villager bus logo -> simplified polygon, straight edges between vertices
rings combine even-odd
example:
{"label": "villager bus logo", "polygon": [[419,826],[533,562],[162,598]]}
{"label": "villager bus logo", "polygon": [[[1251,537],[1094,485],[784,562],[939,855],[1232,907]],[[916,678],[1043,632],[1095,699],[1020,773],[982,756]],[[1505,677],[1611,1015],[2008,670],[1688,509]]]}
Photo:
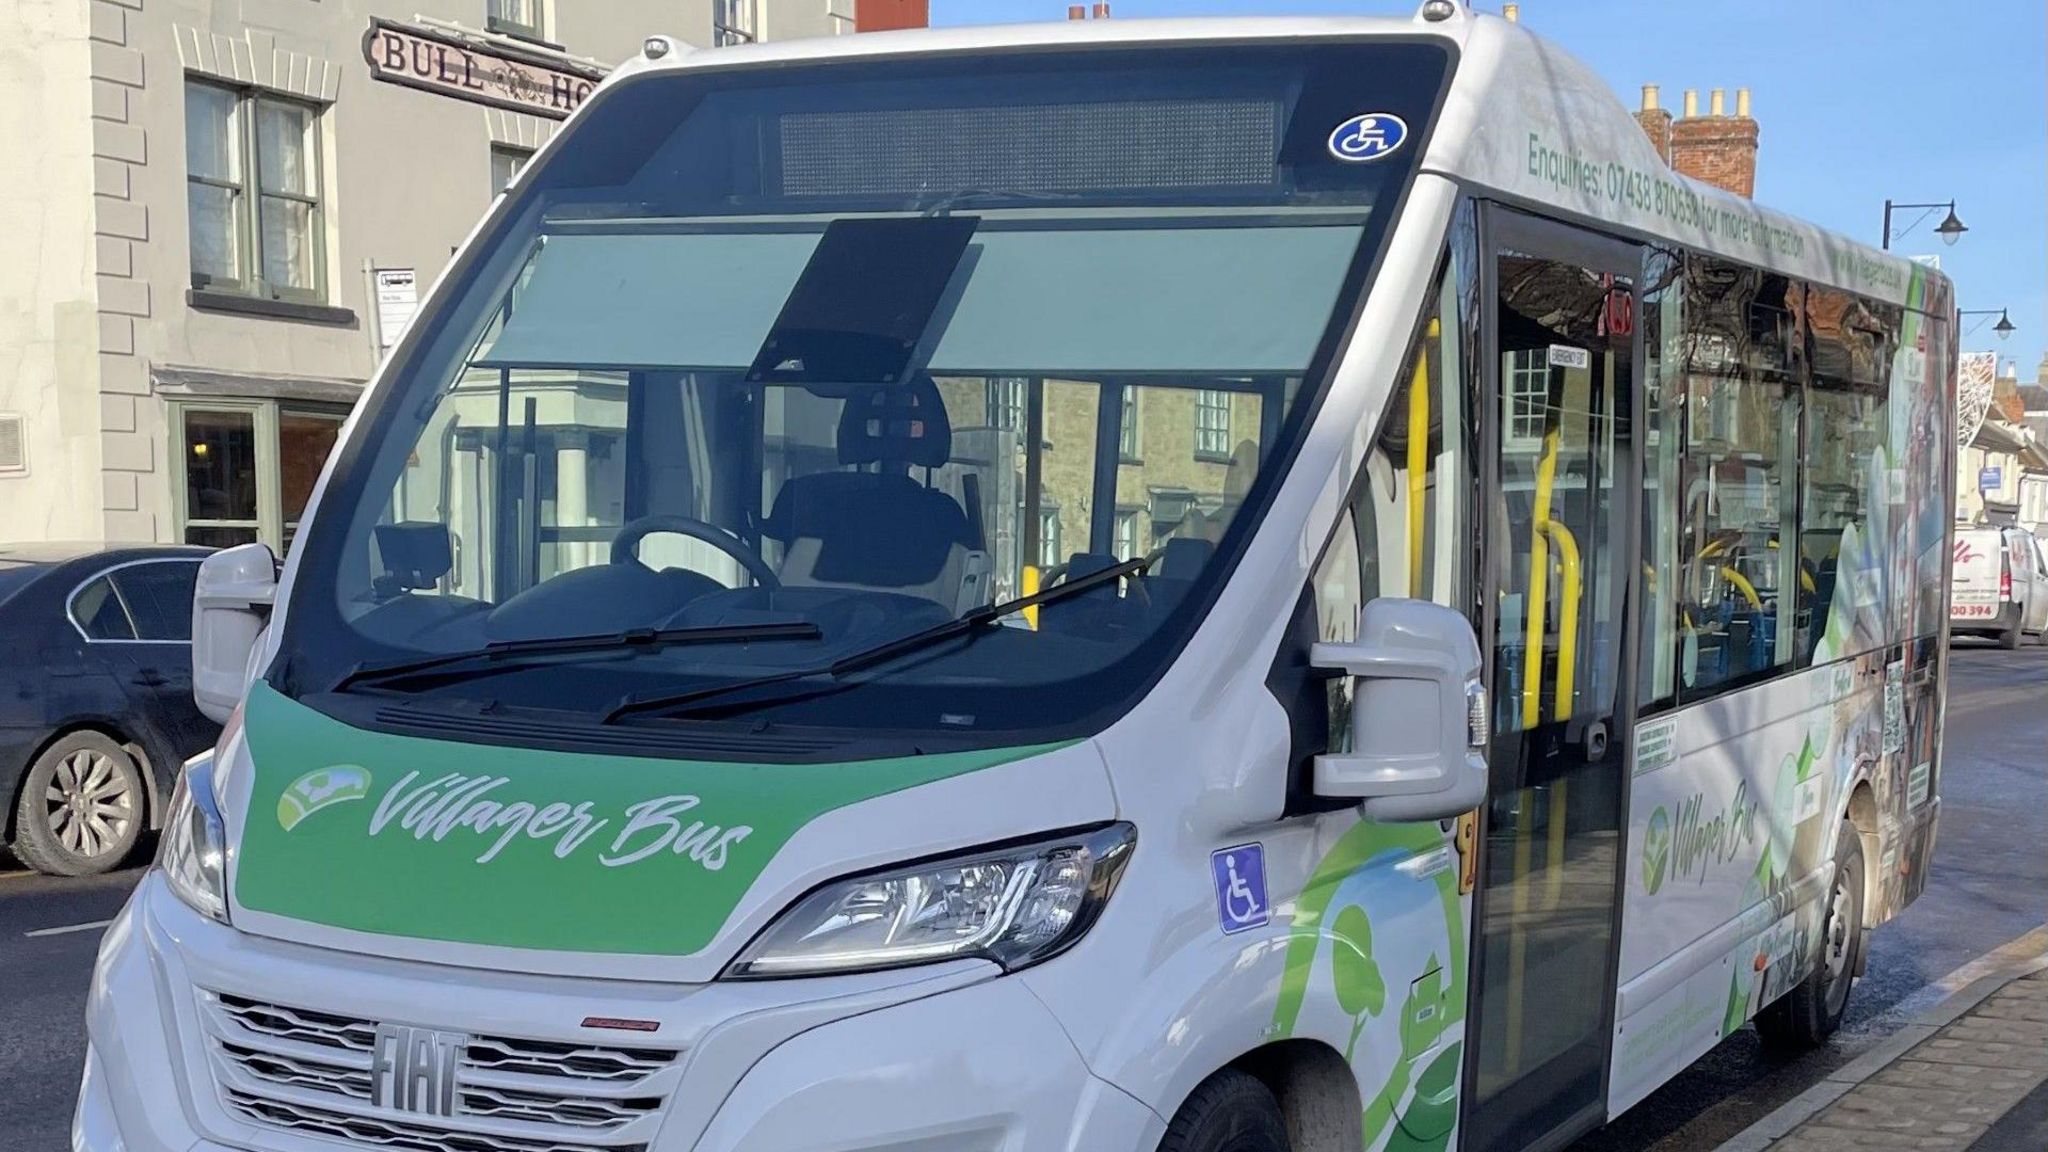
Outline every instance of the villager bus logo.
{"label": "villager bus logo", "polygon": [[285,831],[290,831],[312,814],[333,805],[365,798],[369,792],[371,777],[367,769],[354,765],[335,765],[302,775],[286,788],[278,801],[277,814],[280,825]]}
{"label": "villager bus logo", "polygon": [[[685,857],[709,873],[723,870],[732,850],[754,833],[751,825],[707,821],[700,812],[701,797],[688,794],[660,795],[621,806],[622,811],[589,799],[515,799],[504,792],[518,790],[512,778],[502,775],[450,773],[431,778],[410,770],[379,794],[361,827],[371,841],[388,836],[433,844],[453,839],[481,865],[489,865],[516,842],[540,842],[556,859],[567,860],[589,847],[604,868],[622,867],[663,855]],[[336,765],[305,774],[286,788],[278,803],[279,824],[289,832],[320,809],[370,796],[372,782],[369,770],[357,765]]]}
{"label": "villager bus logo", "polygon": [[1667,810],[1660,805],[1651,814],[1645,828],[1642,859],[1644,884],[1647,892],[1654,896],[1663,886],[1670,855],[1670,822]]}

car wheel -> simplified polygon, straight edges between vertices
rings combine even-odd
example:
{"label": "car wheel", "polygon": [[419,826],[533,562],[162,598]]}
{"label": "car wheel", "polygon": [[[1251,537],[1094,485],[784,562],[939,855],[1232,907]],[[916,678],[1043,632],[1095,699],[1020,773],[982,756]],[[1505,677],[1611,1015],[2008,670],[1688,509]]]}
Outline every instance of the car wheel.
{"label": "car wheel", "polygon": [[133,853],[145,822],[146,795],[141,774],[132,756],[107,736],[81,731],[61,738],[44,750],[30,766],[17,799],[15,852],[32,870],[49,875],[78,876],[108,872],[122,863]]}
{"label": "car wheel", "polygon": [[1159,1147],[1159,1152],[1288,1152],[1290,1147],[1279,1105],[1270,1090],[1255,1077],[1234,1069],[1225,1069],[1198,1086],[1176,1115]]}
{"label": "car wheel", "polygon": [[1840,1027],[1865,947],[1863,912],[1866,865],[1861,834],[1845,820],[1838,829],[1834,873],[1821,925],[1821,956],[1813,972],[1795,988],[1757,1014],[1754,1024],[1766,1045],[1786,1051],[1812,1048],[1826,1041]]}

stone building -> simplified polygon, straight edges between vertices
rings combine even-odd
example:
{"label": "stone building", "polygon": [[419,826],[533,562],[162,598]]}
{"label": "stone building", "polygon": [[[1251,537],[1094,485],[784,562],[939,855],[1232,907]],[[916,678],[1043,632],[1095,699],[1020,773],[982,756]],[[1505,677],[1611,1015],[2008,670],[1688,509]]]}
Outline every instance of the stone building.
{"label": "stone building", "polygon": [[374,368],[490,200],[614,64],[658,31],[699,46],[852,31],[855,0],[265,0],[7,0],[0,12],[0,352],[0,540],[101,539],[287,544],[342,422]]}

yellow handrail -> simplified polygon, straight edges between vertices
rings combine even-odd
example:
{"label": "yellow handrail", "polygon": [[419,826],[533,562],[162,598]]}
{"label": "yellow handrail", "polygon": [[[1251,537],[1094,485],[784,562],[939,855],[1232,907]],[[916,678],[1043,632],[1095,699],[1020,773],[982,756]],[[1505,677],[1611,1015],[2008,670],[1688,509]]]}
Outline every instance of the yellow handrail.
{"label": "yellow handrail", "polygon": [[[1427,598],[1421,587],[1425,522],[1423,505],[1426,498],[1430,407],[1428,367],[1428,343],[1419,348],[1414,374],[1410,384],[1409,420],[1407,446],[1408,498],[1409,575],[1406,596],[1418,598]],[[1440,320],[1432,317],[1427,327],[1428,340],[1434,343],[1440,336]]]}
{"label": "yellow handrail", "polygon": [[1742,593],[1753,609],[1762,611],[1763,605],[1759,595],[1752,583],[1736,569],[1722,565],[1719,569],[1721,576]]}
{"label": "yellow handrail", "polygon": [[1573,534],[1560,521],[1548,520],[1541,523],[1542,532],[1557,550],[1561,574],[1561,601],[1559,615],[1559,638],[1555,693],[1555,719],[1566,719],[1573,714],[1575,686],[1576,633],[1582,586],[1581,556]]}
{"label": "yellow handrail", "polygon": [[1559,447],[1559,432],[1554,424],[1546,430],[1536,475],[1532,523],[1524,656],[1525,668],[1522,689],[1522,726],[1525,730],[1536,726],[1541,718],[1542,661],[1548,597],[1549,571],[1548,540],[1541,527],[1550,521],[1551,500]]}

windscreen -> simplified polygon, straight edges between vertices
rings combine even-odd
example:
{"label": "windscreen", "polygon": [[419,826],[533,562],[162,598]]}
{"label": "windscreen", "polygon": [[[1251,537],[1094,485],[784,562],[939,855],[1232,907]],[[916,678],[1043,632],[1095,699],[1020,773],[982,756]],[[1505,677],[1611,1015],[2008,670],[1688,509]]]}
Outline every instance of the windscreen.
{"label": "windscreen", "polygon": [[[306,539],[277,685],[298,695],[403,694],[413,706],[545,710],[598,723],[621,703],[814,670],[984,609],[1142,560],[1128,575],[806,691],[752,696],[729,707],[642,711],[615,724],[749,723],[998,742],[1078,733],[1104,721],[1160,674],[1216,593],[1297,443],[1414,163],[1445,79],[1445,53],[1422,43],[1095,50],[644,74],[607,91],[581,115],[488,235],[467,276],[421,318],[423,339],[377,391]],[[715,629],[732,640],[640,643],[415,678],[348,682],[351,670],[511,643]]]}

